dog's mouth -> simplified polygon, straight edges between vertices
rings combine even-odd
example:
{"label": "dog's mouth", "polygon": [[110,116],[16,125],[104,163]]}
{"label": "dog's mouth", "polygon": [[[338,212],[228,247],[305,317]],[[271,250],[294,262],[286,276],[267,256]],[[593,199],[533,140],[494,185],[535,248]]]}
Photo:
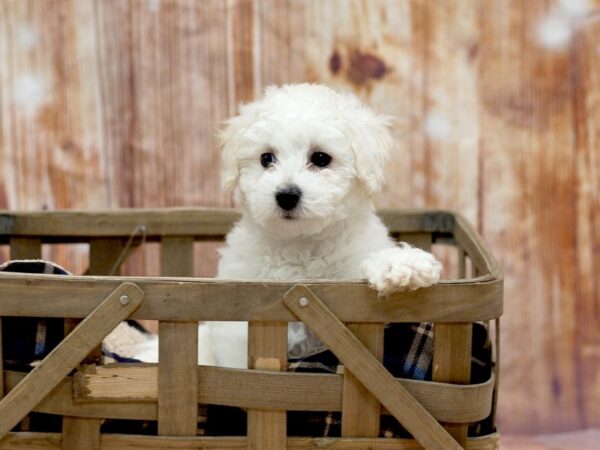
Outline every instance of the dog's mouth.
{"label": "dog's mouth", "polygon": [[286,212],[281,215],[282,219],[286,220],[287,221],[292,221],[297,219],[297,218],[294,214],[290,212]]}

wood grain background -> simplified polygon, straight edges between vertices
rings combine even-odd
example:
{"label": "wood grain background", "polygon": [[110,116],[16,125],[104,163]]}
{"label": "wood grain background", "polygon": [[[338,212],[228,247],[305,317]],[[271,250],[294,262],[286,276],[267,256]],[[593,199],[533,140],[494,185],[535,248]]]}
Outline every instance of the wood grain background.
{"label": "wood grain background", "polygon": [[[397,150],[389,169],[387,190],[377,199],[380,207],[442,207],[460,211],[478,227],[506,271],[506,298],[502,342],[502,387],[499,419],[504,432],[525,433],[554,432],[600,426],[600,61],[600,0],[497,0],[327,0],[1,0],[0,5],[0,207],[14,210],[214,205],[231,205],[231,199],[220,192],[218,177],[219,156],[215,136],[220,121],[235,112],[237,103],[253,99],[268,84],[309,81],[351,90],[380,111],[398,117]],[[156,246],[136,254],[127,272],[158,274],[160,257]],[[76,272],[84,269],[86,250],[59,247],[44,252]],[[215,244],[202,246],[196,274],[214,274]]]}

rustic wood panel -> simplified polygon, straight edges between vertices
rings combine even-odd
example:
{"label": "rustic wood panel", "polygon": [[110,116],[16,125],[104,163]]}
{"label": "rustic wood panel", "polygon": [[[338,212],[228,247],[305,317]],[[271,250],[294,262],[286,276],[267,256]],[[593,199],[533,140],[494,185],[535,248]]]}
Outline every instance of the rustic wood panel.
{"label": "rustic wood panel", "polygon": [[103,105],[97,91],[97,66],[94,28],[90,22],[92,2],[38,1],[33,0],[21,2],[2,2],[0,17],[0,52],[3,60],[0,76],[2,91],[0,106],[3,160],[10,162],[4,166],[6,206],[28,209],[72,207],[78,205],[85,207],[105,205],[107,198],[104,161],[102,151],[102,131],[98,125],[97,109]]}
{"label": "rustic wood panel", "polygon": [[[518,5],[507,2],[498,2],[495,12],[506,19],[498,22],[492,13],[482,16],[482,33],[480,45],[482,143],[484,151],[481,170],[483,179],[480,226],[489,242],[493,243],[506,275],[502,344],[504,349],[513,347],[514,352],[502,355],[503,366],[511,368],[501,373],[502,388],[507,394],[499,397],[499,422],[523,433],[537,428],[574,427],[579,422],[574,366],[571,356],[574,352],[574,263],[573,204],[569,199],[573,198],[573,119],[570,95],[568,53],[564,51],[541,51],[530,31],[549,10],[542,2],[533,1]],[[560,213],[549,206],[555,203]]]}
{"label": "rustic wood panel", "polygon": [[409,129],[421,128],[423,111],[424,63],[423,59],[426,24],[423,20],[423,2],[374,1],[370,2],[336,0],[325,2],[295,1],[293,5],[302,6],[305,32],[297,38],[305,56],[304,81],[324,83],[339,89],[353,91],[364,100],[376,107],[379,112],[389,114],[398,118],[398,125],[394,130],[398,145],[388,172],[388,187],[379,198],[380,205],[406,205],[423,206],[425,202],[421,151],[424,139],[421,133],[410,133]]}
{"label": "rustic wood panel", "polygon": [[[388,186],[377,200],[381,207],[433,206],[456,209],[475,223],[500,259],[506,271],[506,301],[503,340],[503,381],[499,415],[504,431],[541,432],[598,425],[600,289],[596,275],[600,266],[599,237],[598,76],[597,49],[600,42],[597,17],[600,1],[514,0],[435,2],[424,0],[317,1],[303,0],[169,0],[28,0],[0,2],[0,207],[15,209],[230,205],[232,200],[221,193],[218,180],[217,126],[240,102],[252,100],[266,84],[308,80],[354,91],[377,110],[399,117],[394,133],[399,145],[388,168]],[[160,273],[158,248],[134,251],[124,274]],[[85,249],[51,249],[44,253],[77,274],[85,270]],[[214,274],[214,258],[206,258],[213,245],[196,249],[196,274]]]}
{"label": "rustic wood panel", "polygon": [[577,259],[579,271],[578,288],[578,303],[576,320],[578,340],[577,344],[579,369],[578,380],[580,384],[579,399],[584,422],[588,426],[600,427],[600,404],[598,400],[600,396],[600,278],[598,274],[600,270],[600,87],[600,70],[598,54],[599,50],[600,20],[596,18],[584,23],[579,29],[574,42],[575,61],[574,76],[577,88],[575,95],[577,187]]}
{"label": "rustic wood panel", "polygon": [[580,88],[574,83],[571,51],[568,40],[563,47],[550,48],[540,33],[547,19],[556,13],[556,6],[542,1],[523,2],[496,2],[493,10],[482,12],[479,68],[481,139],[482,150],[481,173],[480,227],[498,256],[506,274],[502,345],[505,350],[503,357],[502,389],[499,406],[499,421],[509,430],[523,432],[573,429],[586,424],[581,405],[581,383],[578,371],[578,325],[576,311],[579,307],[578,282],[583,273],[579,270],[575,244],[577,240],[575,122],[573,103],[575,92]]}

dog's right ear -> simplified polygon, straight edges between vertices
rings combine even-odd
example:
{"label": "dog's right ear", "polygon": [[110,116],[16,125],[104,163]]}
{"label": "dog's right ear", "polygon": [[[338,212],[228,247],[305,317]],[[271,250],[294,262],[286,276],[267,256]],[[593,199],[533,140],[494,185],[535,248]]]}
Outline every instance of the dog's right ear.
{"label": "dog's right ear", "polygon": [[237,186],[239,178],[239,168],[237,159],[237,155],[241,146],[240,139],[244,129],[245,129],[243,116],[236,116],[227,120],[219,134],[219,138],[221,147],[221,182],[223,190],[227,193],[233,191]]}
{"label": "dog's right ear", "polygon": [[221,154],[221,180],[222,186],[225,192],[230,192],[236,189],[239,179],[240,174],[239,159],[239,154],[244,144],[245,136],[248,130],[257,120],[261,110],[260,101],[241,105],[239,115],[232,117],[225,122],[224,126],[219,134],[219,138],[222,151]]}

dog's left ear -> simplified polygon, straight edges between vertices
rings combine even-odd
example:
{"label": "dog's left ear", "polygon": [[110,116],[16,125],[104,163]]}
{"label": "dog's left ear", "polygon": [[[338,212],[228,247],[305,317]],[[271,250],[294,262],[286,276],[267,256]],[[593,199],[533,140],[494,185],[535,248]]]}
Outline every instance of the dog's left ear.
{"label": "dog's left ear", "polygon": [[352,145],[355,161],[355,168],[358,178],[364,187],[368,195],[373,195],[382,189],[385,183],[384,170],[393,146],[393,140],[390,130],[394,120],[391,116],[378,115],[366,108],[362,108],[351,115],[356,116],[350,118],[353,137]]}

